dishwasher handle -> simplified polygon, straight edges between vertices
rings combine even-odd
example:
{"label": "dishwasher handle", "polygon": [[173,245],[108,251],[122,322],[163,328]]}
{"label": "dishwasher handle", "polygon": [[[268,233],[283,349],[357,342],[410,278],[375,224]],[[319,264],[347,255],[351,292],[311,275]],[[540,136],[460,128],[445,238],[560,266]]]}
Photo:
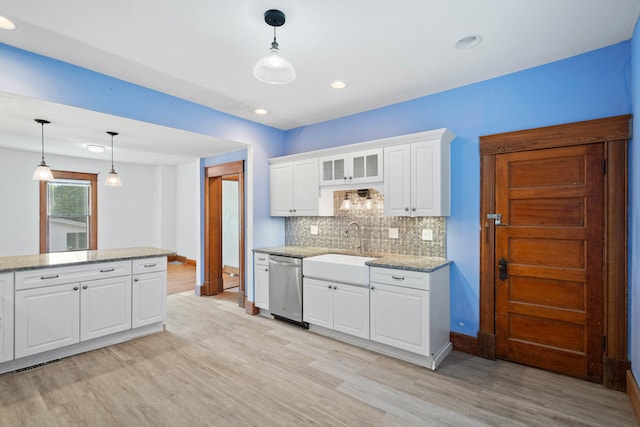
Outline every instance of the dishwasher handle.
{"label": "dishwasher handle", "polygon": [[301,267],[302,263],[301,264],[301,259],[297,258],[289,257],[277,256],[279,257],[271,256],[269,260],[270,265],[271,264],[277,264],[285,266],[297,267]]}

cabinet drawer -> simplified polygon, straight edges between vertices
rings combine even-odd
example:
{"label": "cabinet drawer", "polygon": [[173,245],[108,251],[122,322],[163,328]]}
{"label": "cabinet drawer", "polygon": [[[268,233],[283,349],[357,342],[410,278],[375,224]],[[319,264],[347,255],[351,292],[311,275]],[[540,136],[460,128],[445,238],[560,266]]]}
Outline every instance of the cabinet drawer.
{"label": "cabinet drawer", "polygon": [[133,274],[150,273],[150,272],[165,271],[167,268],[167,257],[153,257],[155,258],[134,259],[132,263],[132,270]]}
{"label": "cabinet drawer", "polygon": [[430,282],[429,273],[406,270],[392,269],[376,267],[370,267],[370,282],[380,283],[389,285],[422,290],[430,290]]}
{"label": "cabinet drawer", "polygon": [[98,263],[86,264],[55,268],[36,269],[23,271],[19,271],[15,273],[15,287],[16,291],[68,283],[86,281],[127,275],[131,274],[131,261],[116,261],[114,262]]}
{"label": "cabinet drawer", "polygon": [[254,263],[255,265],[268,266],[269,264],[269,255],[264,253],[260,253],[256,252],[255,254],[254,252]]}

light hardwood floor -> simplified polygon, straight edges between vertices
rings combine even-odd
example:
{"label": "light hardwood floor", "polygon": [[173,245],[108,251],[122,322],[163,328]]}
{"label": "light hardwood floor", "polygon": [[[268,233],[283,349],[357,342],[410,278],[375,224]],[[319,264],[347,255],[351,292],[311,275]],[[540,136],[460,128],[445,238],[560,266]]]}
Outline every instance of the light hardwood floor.
{"label": "light hardwood floor", "polygon": [[167,331],[129,342],[75,356],[30,371],[0,376],[0,426],[289,426],[312,425],[345,426],[635,426],[635,421],[627,395],[591,383],[503,361],[490,361],[453,351],[436,372],[310,333],[293,325],[259,316],[249,316],[233,302],[214,297],[196,297],[191,291],[168,296]]}

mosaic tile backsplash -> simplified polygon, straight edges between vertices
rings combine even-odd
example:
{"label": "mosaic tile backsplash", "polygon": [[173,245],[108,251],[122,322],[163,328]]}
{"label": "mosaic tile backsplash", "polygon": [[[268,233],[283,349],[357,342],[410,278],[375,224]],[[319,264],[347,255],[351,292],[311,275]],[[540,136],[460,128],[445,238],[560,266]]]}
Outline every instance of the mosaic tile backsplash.
{"label": "mosaic tile backsplash", "polygon": [[[287,245],[327,247],[344,250],[357,250],[357,246],[362,245],[361,253],[385,253],[423,256],[446,257],[446,217],[385,217],[383,207],[383,195],[370,188],[369,193],[372,200],[372,210],[365,209],[365,198],[358,196],[355,191],[334,191],[334,217],[285,217],[285,241]],[[352,204],[351,210],[339,210],[346,193]],[[423,229],[433,230],[433,240],[429,241],[421,239]],[[389,228],[398,228],[398,238],[389,238]],[[317,226],[318,235],[311,235],[311,226]],[[348,226],[352,222],[358,223],[358,231],[355,225]],[[348,227],[350,232],[345,233]]]}

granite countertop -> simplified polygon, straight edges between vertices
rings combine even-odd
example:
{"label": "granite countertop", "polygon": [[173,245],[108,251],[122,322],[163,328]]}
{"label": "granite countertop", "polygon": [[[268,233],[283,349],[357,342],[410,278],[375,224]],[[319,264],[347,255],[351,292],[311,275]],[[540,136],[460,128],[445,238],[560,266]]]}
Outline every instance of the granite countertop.
{"label": "granite countertop", "polygon": [[381,253],[357,253],[352,251],[319,247],[297,246],[278,246],[280,247],[261,248],[252,250],[255,252],[302,258],[332,253],[337,253],[349,255],[363,256],[377,258],[371,261],[367,261],[365,264],[371,267],[380,267],[425,272],[432,272],[452,263],[445,258]]}
{"label": "granite countertop", "polygon": [[132,248],[62,252],[36,255],[12,256],[0,257],[0,272],[6,272],[54,267],[58,267],[82,264],[135,259],[151,257],[166,256],[175,255],[173,251],[150,247],[136,247]]}

